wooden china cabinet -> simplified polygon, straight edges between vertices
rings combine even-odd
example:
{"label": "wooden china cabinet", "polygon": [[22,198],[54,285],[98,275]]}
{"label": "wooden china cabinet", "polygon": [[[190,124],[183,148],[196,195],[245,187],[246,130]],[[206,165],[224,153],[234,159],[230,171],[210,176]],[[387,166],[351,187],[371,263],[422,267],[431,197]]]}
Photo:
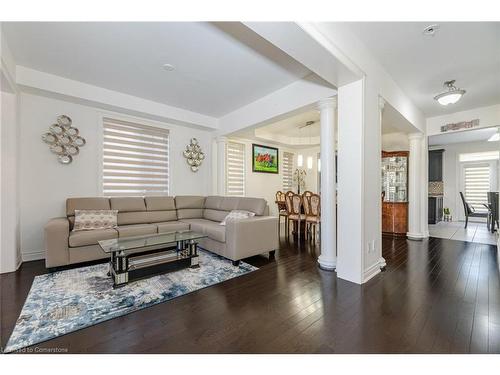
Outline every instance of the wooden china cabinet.
{"label": "wooden china cabinet", "polygon": [[382,235],[397,236],[405,237],[408,230],[408,165],[409,151],[404,151],[388,152],[382,151]]}

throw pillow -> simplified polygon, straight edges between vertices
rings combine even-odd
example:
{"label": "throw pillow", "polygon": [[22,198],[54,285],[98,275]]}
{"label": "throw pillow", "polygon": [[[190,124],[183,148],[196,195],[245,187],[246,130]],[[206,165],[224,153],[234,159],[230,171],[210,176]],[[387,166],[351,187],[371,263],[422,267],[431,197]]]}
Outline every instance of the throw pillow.
{"label": "throw pillow", "polygon": [[255,213],[249,211],[243,210],[232,210],[224,219],[220,224],[221,225],[225,226],[227,221],[230,220],[239,220],[249,218],[255,216]]}
{"label": "throw pillow", "polygon": [[75,210],[75,221],[73,231],[93,230],[100,229],[106,229],[115,228],[117,225],[117,216],[118,210]]}

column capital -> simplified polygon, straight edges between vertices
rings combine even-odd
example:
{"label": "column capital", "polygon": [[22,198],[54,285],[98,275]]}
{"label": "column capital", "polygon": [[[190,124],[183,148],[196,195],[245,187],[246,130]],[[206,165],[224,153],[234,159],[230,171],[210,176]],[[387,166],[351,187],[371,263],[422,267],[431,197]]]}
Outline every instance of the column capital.
{"label": "column capital", "polygon": [[419,140],[423,139],[424,135],[424,134],[419,132],[417,133],[412,133],[408,135],[408,139],[411,141],[412,140]]}
{"label": "column capital", "polygon": [[379,96],[378,99],[379,99],[378,101],[379,109],[382,110],[384,109],[386,102],[386,101],[383,97]]}
{"label": "column capital", "polygon": [[215,141],[218,143],[223,143],[227,142],[227,139],[229,139],[225,136],[217,136],[216,138],[215,136]]}
{"label": "column capital", "polygon": [[327,98],[323,99],[316,103],[316,108],[321,111],[321,110],[325,109],[329,109],[331,108],[335,109],[337,106],[337,97],[330,97],[332,98]]}

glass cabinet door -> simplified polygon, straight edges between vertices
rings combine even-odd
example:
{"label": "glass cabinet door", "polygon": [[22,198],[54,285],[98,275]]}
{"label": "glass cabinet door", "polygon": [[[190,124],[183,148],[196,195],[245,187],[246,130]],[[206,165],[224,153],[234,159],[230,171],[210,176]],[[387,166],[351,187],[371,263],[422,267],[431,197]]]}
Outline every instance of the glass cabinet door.
{"label": "glass cabinet door", "polygon": [[382,158],[382,191],[385,192],[384,201],[387,202],[407,202],[407,186],[408,164],[408,157],[404,156],[396,156],[392,157],[386,157]]}

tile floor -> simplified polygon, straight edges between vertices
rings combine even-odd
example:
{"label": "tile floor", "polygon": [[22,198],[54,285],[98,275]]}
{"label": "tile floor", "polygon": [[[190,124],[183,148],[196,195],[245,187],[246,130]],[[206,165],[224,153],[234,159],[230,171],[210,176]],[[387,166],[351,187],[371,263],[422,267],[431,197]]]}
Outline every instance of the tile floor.
{"label": "tile floor", "polygon": [[482,222],[469,222],[466,230],[464,227],[465,222],[458,221],[453,222],[440,222],[437,224],[429,224],[429,233],[431,237],[443,238],[471,242],[496,245],[497,243],[497,233],[499,232],[492,233],[487,230],[486,223]]}

